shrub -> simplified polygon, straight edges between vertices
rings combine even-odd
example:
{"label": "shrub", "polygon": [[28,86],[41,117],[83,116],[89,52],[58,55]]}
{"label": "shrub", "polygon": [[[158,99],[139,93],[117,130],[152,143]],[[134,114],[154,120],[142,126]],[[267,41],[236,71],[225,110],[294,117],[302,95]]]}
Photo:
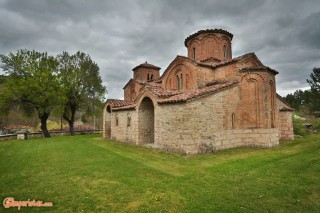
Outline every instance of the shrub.
{"label": "shrub", "polygon": [[306,130],[304,126],[303,121],[301,118],[302,117],[296,116],[294,113],[293,115],[293,126],[294,134],[297,135],[304,136],[309,134],[310,132]]}
{"label": "shrub", "polygon": [[314,120],[313,119],[312,124],[313,128],[318,131],[320,130],[320,120],[318,119]]}

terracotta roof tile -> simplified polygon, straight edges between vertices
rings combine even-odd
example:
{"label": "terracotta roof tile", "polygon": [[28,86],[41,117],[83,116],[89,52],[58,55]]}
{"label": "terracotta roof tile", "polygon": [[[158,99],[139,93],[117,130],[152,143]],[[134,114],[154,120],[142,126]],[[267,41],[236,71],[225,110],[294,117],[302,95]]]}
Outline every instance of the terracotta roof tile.
{"label": "terracotta roof tile", "polygon": [[288,107],[283,107],[278,111],[293,111],[293,109]]}
{"label": "terracotta roof tile", "polygon": [[209,94],[217,92],[230,87],[238,83],[238,81],[234,80],[232,81],[224,82],[220,83],[216,83],[209,86],[204,87],[193,92],[189,94],[185,93],[180,94],[172,96],[168,98],[161,100],[158,101],[159,104],[171,103],[184,102],[199,97]]}
{"label": "terracotta roof tile", "polygon": [[122,100],[116,99],[108,99],[105,103],[105,104],[109,104],[112,109],[112,110],[116,108],[127,106],[131,106],[134,105],[134,102]]}
{"label": "terracotta roof tile", "polygon": [[251,52],[252,53],[248,53],[235,58],[233,58],[229,60],[218,63],[210,64],[209,63],[197,62],[198,65],[200,65],[214,69],[220,67],[236,62],[240,61],[241,60],[250,56],[255,56],[255,54]]}
{"label": "terracotta roof tile", "polygon": [[140,84],[144,84],[145,81],[141,80],[132,79],[132,77],[123,88],[124,89],[132,83],[130,82],[136,82]]}
{"label": "terracotta roof tile", "polygon": [[187,48],[187,45],[188,41],[189,41],[194,38],[201,34],[206,33],[219,33],[224,34],[230,37],[232,41],[233,36],[234,35],[229,32],[225,30],[221,29],[207,29],[205,30],[201,30],[191,35],[190,35],[186,38],[184,43]]}
{"label": "terracotta roof tile", "polygon": [[154,65],[150,64],[146,62],[144,63],[143,63],[137,66],[132,69],[134,71],[138,69],[139,68],[146,68],[160,70],[161,68]]}
{"label": "terracotta roof tile", "polygon": [[252,71],[256,72],[259,71],[263,71],[268,70],[266,71],[270,72],[275,75],[279,73],[275,70],[269,67],[265,66],[260,66],[256,67],[251,67],[243,68],[237,71],[242,72],[248,72]]}
{"label": "terracotta roof tile", "polygon": [[163,88],[161,84],[153,82],[147,82],[145,86],[146,89],[153,94],[161,98],[164,98],[179,94],[181,93],[181,92],[174,90],[167,90]]}
{"label": "terracotta roof tile", "polygon": [[134,103],[127,105],[115,108],[112,108],[112,111],[117,111],[126,110],[135,109],[136,105],[137,104]]}
{"label": "terracotta roof tile", "polygon": [[199,62],[207,63],[210,62],[208,63],[213,62],[218,63],[216,62],[220,63],[222,61],[218,59],[213,57],[209,57],[209,58],[204,59]]}

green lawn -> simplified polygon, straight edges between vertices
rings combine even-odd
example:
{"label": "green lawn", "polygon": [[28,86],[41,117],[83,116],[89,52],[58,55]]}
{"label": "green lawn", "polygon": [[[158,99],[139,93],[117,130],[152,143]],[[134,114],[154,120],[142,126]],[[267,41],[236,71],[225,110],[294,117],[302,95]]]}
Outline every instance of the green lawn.
{"label": "green lawn", "polygon": [[[17,200],[40,200],[53,202],[54,206],[45,208],[27,207],[21,207],[20,212],[41,211],[64,212],[212,212],[320,212],[320,134],[301,139],[297,139],[293,142],[283,142],[278,147],[269,149],[255,148],[238,148],[205,155],[187,156],[162,152],[142,147],[118,143],[100,139],[101,135],[68,136],[45,139],[34,139],[26,141],[12,141],[0,142],[0,198],[1,204],[5,197],[13,197]],[[6,209],[1,205],[0,212],[16,212],[17,208]]]}

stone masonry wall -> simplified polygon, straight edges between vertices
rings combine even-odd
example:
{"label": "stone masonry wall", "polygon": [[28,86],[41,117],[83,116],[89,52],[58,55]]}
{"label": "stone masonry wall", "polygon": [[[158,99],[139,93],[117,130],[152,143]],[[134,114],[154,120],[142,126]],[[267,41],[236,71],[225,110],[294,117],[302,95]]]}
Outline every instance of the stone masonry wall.
{"label": "stone masonry wall", "polygon": [[280,111],[278,119],[279,123],[278,122],[279,132],[280,139],[289,140],[293,140],[294,138],[293,128],[292,119],[292,112],[290,111]]}
{"label": "stone masonry wall", "polygon": [[[111,138],[118,141],[130,143],[137,143],[138,124],[138,120],[136,111],[134,110],[129,110],[127,111],[113,111],[111,115]],[[118,124],[117,122],[116,120],[118,120]]]}
{"label": "stone masonry wall", "polygon": [[220,131],[216,133],[215,134],[214,150],[227,149],[235,147],[245,146],[249,146],[270,147],[275,146],[279,144],[279,136],[278,129],[274,128],[270,129],[238,129],[226,130]]}
{"label": "stone masonry wall", "polygon": [[[164,149],[187,153],[190,154],[210,152],[218,150],[241,146],[252,146],[271,147],[279,144],[279,136],[278,129],[274,128],[266,129],[240,129],[241,117],[237,111],[238,104],[240,101],[239,96],[238,87],[223,91],[216,94],[187,103],[182,104],[160,105],[157,108],[155,122],[156,122],[155,137],[155,144]],[[232,116],[235,119],[232,121]]]}
{"label": "stone masonry wall", "polygon": [[[290,111],[279,111],[278,115],[278,119],[279,135],[280,139],[289,140],[293,140],[294,138],[293,126],[292,119],[292,112]],[[282,109],[284,107],[288,108],[278,97],[277,100],[278,109]]]}
{"label": "stone masonry wall", "polygon": [[155,144],[162,148],[169,150],[173,150],[192,154],[199,152],[199,144],[206,144],[206,146],[211,147],[215,139],[215,133],[224,129],[232,129],[232,114],[235,113],[235,118],[237,118],[236,108],[239,101],[239,97],[238,86],[230,89],[223,91],[213,95],[186,103],[178,104],[160,105],[157,109],[155,115]]}

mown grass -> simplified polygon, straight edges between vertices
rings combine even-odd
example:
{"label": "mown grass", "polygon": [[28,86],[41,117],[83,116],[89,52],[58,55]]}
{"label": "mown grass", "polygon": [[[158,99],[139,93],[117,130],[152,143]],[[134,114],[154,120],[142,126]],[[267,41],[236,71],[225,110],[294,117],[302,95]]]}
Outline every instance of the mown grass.
{"label": "mown grass", "polygon": [[[55,206],[46,208],[22,207],[21,212],[39,211],[66,212],[319,212],[320,206],[320,135],[311,135],[293,142],[283,142],[277,147],[269,149],[255,148],[238,148],[205,155],[186,156],[125,144],[100,139],[101,135],[86,135],[73,137],[69,136],[44,139],[34,139],[26,141],[12,141],[0,142],[0,202],[6,197],[13,197],[17,200],[33,200],[52,201]],[[17,212],[17,208],[4,209],[1,205],[0,212]]]}

